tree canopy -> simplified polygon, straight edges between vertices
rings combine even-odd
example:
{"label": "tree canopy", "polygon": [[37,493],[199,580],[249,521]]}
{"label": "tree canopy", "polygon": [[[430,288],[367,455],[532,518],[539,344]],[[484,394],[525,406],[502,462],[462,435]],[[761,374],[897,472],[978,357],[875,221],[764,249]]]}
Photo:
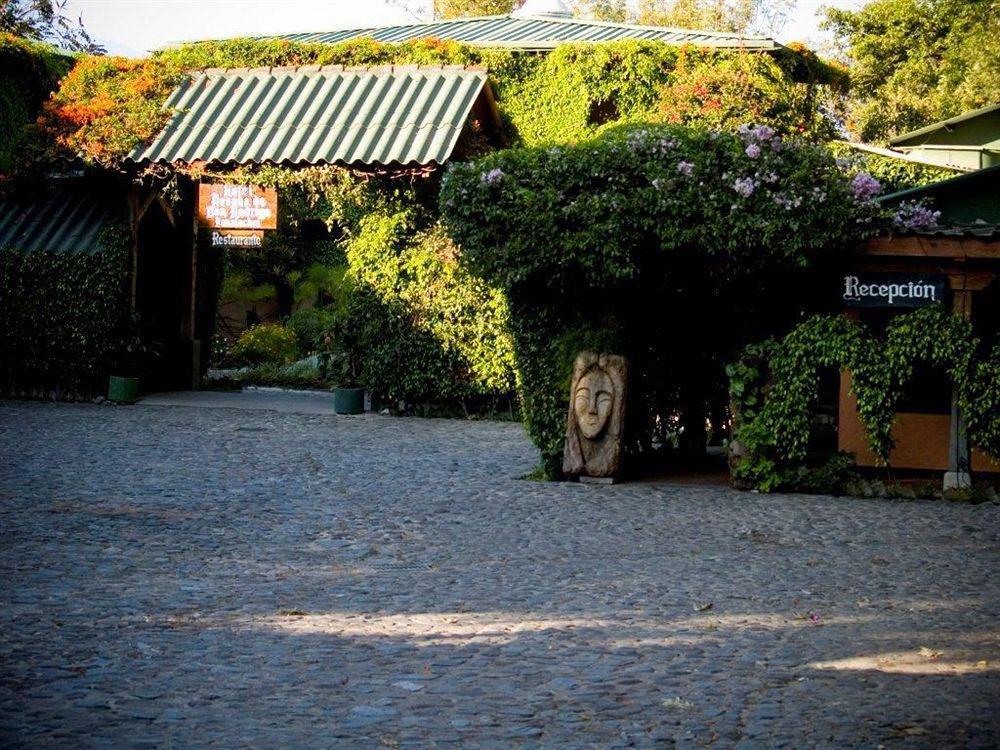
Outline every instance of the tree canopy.
{"label": "tree canopy", "polygon": [[82,15],[75,20],[67,16],[66,11],[67,0],[0,0],[0,31],[31,40],[49,42],[65,50],[87,52],[93,54],[104,54],[104,48],[89,35],[83,24]]}
{"label": "tree canopy", "polygon": [[848,127],[863,141],[881,141],[941,119],[1000,100],[1000,3],[995,0],[874,0],[856,11],[828,9],[826,27],[833,30],[841,50],[851,65],[852,91],[848,114]]}

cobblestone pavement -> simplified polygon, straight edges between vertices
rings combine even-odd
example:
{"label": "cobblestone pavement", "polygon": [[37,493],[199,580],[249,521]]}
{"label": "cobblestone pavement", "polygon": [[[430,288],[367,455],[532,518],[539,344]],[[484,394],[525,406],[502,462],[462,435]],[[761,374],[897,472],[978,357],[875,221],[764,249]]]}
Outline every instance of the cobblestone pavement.
{"label": "cobblestone pavement", "polygon": [[367,416],[353,418],[214,409],[0,403],[0,747],[304,748],[835,747],[995,747],[1000,741],[1000,597],[998,593],[1000,506],[752,495],[680,486],[543,484],[519,480],[536,460],[519,425]]}

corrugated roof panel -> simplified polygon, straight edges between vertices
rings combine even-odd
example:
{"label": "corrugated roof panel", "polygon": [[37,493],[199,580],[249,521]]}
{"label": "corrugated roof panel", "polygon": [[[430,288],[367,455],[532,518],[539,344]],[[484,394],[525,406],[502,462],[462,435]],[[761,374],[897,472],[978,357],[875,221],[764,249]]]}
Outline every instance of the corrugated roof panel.
{"label": "corrugated roof panel", "polygon": [[0,201],[0,249],[14,249],[23,252],[80,253],[93,254],[102,249],[99,240],[100,230],[116,209],[115,198],[106,191],[92,186],[86,189],[78,187],[63,188],[44,198],[33,200],[11,199]]}
{"label": "corrugated roof panel", "polygon": [[528,50],[546,50],[565,42],[595,42],[634,39],[656,40],[671,44],[691,44],[702,46],[768,50],[778,49],[780,45],[770,38],[745,36],[729,33],[589,21],[581,19],[546,17],[527,18],[507,15],[382,27],[370,27],[327,32],[288,34],[262,38],[277,38],[303,42],[337,43],[357,38],[370,38],[384,42],[402,42],[422,38],[436,38],[455,41],[477,46],[507,46]]}
{"label": "corrugated roof panel", "polygon": [[278,68],[207,70],[182,83],[168,100],[178,111],[151,144],[134,149],[128,158],[136,162],[190,163],[196,161],[228,163],[266,162],[368,164],[430,164],[448,160],[472,108],[487,82],[482,70],[415,66],[362,69],[308,66],[300,68]]}

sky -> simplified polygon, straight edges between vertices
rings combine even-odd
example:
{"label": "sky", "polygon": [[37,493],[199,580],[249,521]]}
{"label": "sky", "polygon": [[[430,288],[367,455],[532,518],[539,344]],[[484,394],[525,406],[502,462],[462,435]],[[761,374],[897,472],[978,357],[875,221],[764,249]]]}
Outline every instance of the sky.
{"label": "sky", "polygon": [[[104,43],[112,54],[138,55],[176,41],[258,34],[273,34],[304,31],[322,31],[363,26],[384,25],[412,20],[405,11],[380,0],[69,0],[67,9],[74,17],[80,13],[90,34]],[[819,8],[824,5],[855,8],[863,4],[863,0],[798,0],[786,26],[777,36],[778,42],[801,41],[819,49],[827,39],[818,29],[820,19]]]}

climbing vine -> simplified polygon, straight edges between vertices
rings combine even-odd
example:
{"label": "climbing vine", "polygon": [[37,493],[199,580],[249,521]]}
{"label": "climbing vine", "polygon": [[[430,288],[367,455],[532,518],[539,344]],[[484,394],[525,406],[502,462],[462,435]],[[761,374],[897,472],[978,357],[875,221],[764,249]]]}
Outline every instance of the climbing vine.
{"label": "climbing vine", "polygon": [[936,306],[896,317],[889,325],[884,336],[875,336],[861,324],[842,315],[814,316],[798,326],[782,340],[749,346],[740,361],[727,368],[736,427],[733,438],[743,456],[734,474],[764,492],[786,487],[806,460],[810,434],[810,408],[819,394],[819,372],[823,367],[850,370],[859,417],[866,429],[868,444],[877,457],[887,463],[893,447],[892,431],[896,408],[912,378],[915,365],[925,363],[943,370],[955,387],[959,405],[966,418],[970,443],[991,455],[1000,457],[1000,378],[1000,348],[986,353],[969,323]]}

